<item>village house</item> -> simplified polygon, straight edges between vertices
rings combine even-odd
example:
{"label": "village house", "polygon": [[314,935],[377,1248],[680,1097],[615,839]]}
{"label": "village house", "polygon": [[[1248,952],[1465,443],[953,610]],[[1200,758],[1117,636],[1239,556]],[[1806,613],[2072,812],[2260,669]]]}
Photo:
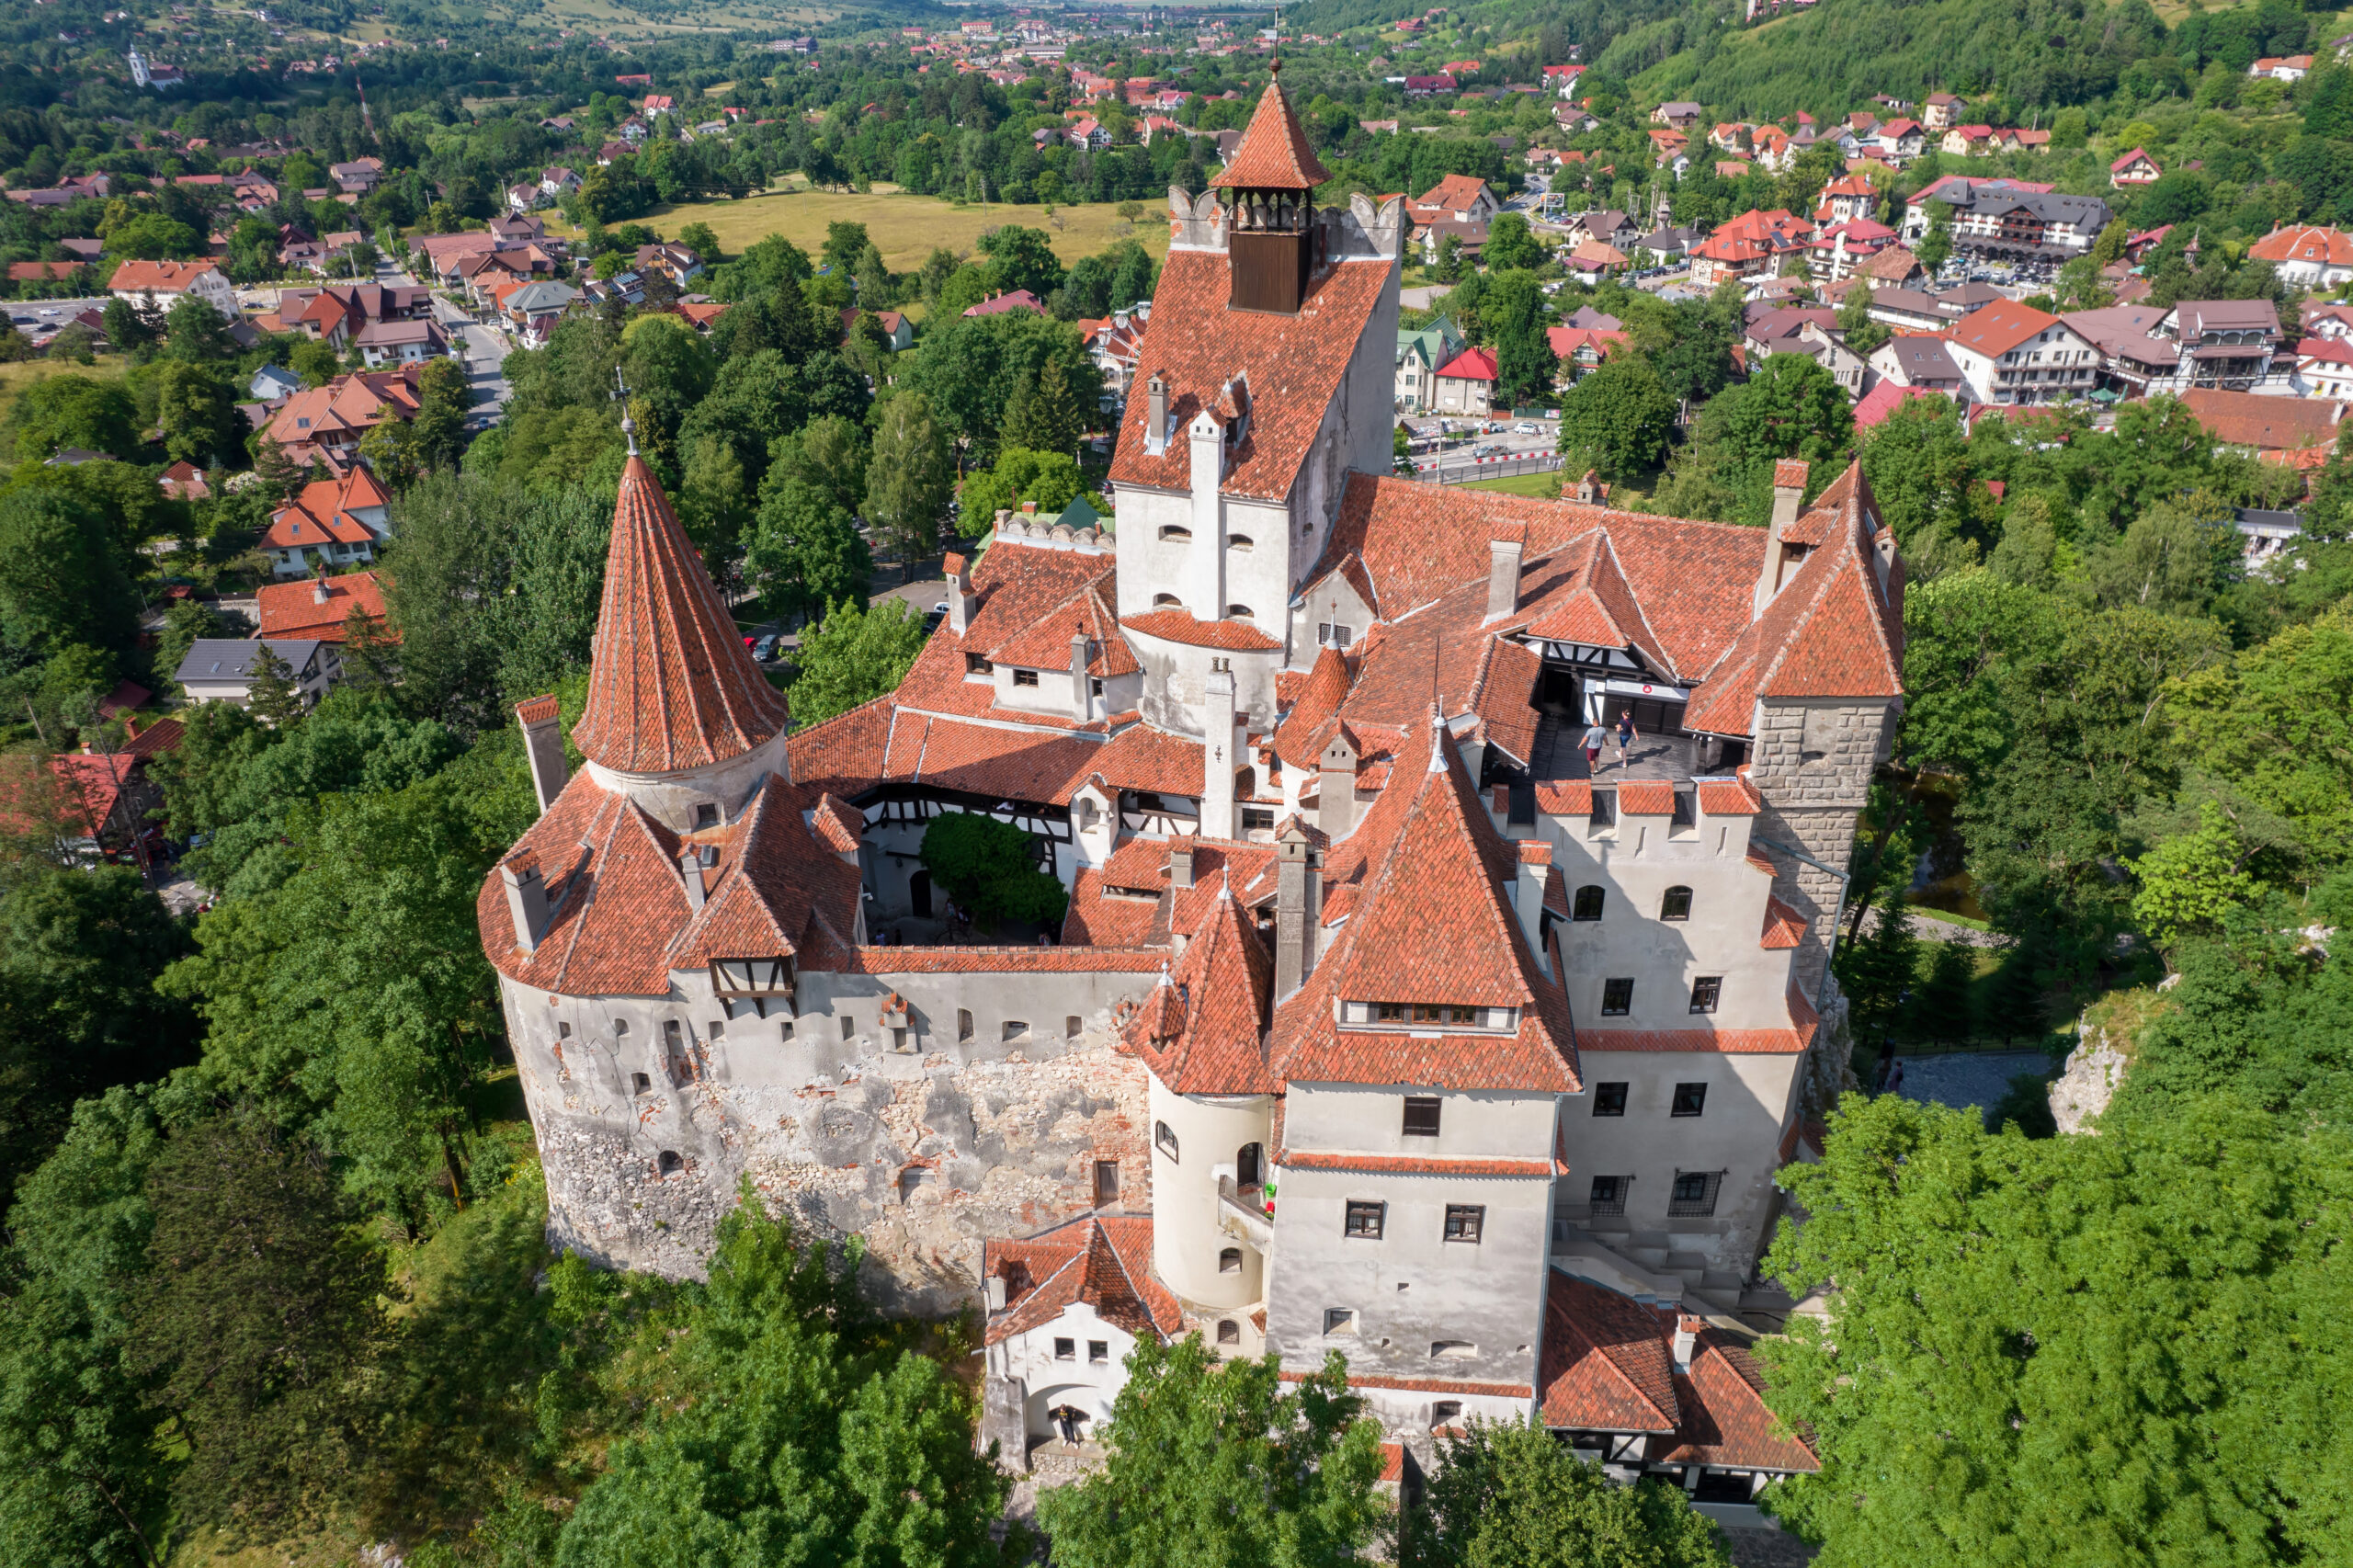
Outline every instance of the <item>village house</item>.
{"label": "village house", "polygon": [[2096,347],[2059,318],[2005,299],[1979,309],[1953,324],[1947,341],[1948,351],[1969,385],[1971,400],[1987,403],[2029,405],[2065,402],[2088,395],[2097,384],[2100,357]]}
{"label": "village house", "polygon": [[202,639],[192,642],[174,676],[190,705],[224,702],[239,708],[249,708],[261,654],[265,649],[287,667],[289,682],[306,707],[315,706],[342,673],[335,644],[311,638],[257,638],[231,640]]}
{"label": "village house", "polygon": [[2122,154],[2111,162],[2109,171],[2111,187],[2117,188],[2131,188],[2154,183],[2162,176],[2163,170],[2154,158],[2143,150],[2136,148]]}
{"label": "village house", "polygon": [[1435,372],[1431,412],[1484,417],[1493,410],[1498,375],[1497,362],[1493,350],[1476,347],[1463,348]]}
{"label": "village house", "polygon": [[1466,345],[1451,319],[1441,316],[1425,329],[1402,329],[1398,332],[1394,387],[1395,409],[1402,414],[1421,415],[1436,408],[1438,368],[1451,364]]}
{"label": "village house", "polygon": [[2353,279],[2353,237],[2330,227],[2308,225],[2278,229],[2253,244],[2246,253],[2251,259],[2271,263],[2282,282],[2309,289],[2330,289]]}
{"label": "village house", "polygon": [[264,429],[264,438],[277,443],[292,460],[303,464],[317,460],[338,476],[357,459],[359,443],[369,430],[388,420],[409,421],[419,407],[416,364],[399,369],[340,374],[324,386],[295,392],[271,414]]}
{"label": "village house", "polygon": [[[1706,1318],[1735,1310],[1780,1208],[1773,1179],[1836,1091],[1852,1041],[1828,958],[1854,830],[1902,708],[1904,566],[1859,464],[1820,483],[1802,461],[1774,466],[1769,527],[1752,528],[1423,484],[1391,474],[1404,203],[1307,204],[1328,176],[1274,85],[1212,190],[1170,198],[1170,247],[1106,481],[1117,526],[1001,512],[979,559],[947,558],[949,615],[893,692],[795,733],[648,464],[632,451],[620,477],[585,710],[568,735],[551,693],[516,710],[540,815],[484,881],[476,908],[542,1162],[551,1241],[591,1261],[688,1275],[704,1267],[730,1196],[756,1168],[816,1233],[865,1233],[876,1283],[912,1311],[981,1312],[983,1434],[1015,1469],[1052,1431],[1099,1432],[1134,1344],[1197,1332],[1218,1356],[1270,1355],[1293,1376],[1344,1350],[1351,1386],[1402,1451],[1470,1418],[1539,1420],[1615,1477],[1659,1476],[1752,1524],[1759,1491],[1820,1461],[1766,1418],[1745,1348]],[[972,811],[1014,825],[1071,898],[1054,941],[942,945],[948,912],[916,853],[932,821]],[[1538,737],[1625,715],[1641,738],[1608,764]]]}
{"label": "village house", "polygon": [[209,261],[145,261],[133,259],[119,262],[108,282],[108,291],[111,297],[166,308],[184,294],[204,300],[232,322],[240,318],[241,312],[233,288],[222,268]]}
{"label": "village house", "polygon": [[353,616],[381,628],[386,614],[381,585],[372,570],[333,576],[313,576],[306,580],[265,585],[256,592],[261,639],[314,640],[337,645],[347,642]]}
{"label": "village house", "polygon": [[390,537],[389,496],[365,465],[355,465],[345,477],[312,482],[275,513],[259,546],[270,562],[273,575],[283,579],[372,562],[376,547]]}

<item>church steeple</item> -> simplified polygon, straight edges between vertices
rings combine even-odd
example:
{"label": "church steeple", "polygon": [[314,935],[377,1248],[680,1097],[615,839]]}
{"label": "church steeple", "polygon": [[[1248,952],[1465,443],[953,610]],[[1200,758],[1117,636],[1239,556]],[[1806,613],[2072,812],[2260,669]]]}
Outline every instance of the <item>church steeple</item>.
{"label": "church steeple", "polygon": [[1331,176],[1316,158],[1279,85],[1279,60],[1270,67],[1270,81],[1229,165],[1211,184],[1230,193],[1229,250],[1230,303],[1234,308],[1295,314],[1302,306],[1317,256],[1312,193]]}
{"label": "church steeple", "polygon": [[669,774],[731,762],[782,733],[789,722],[787,703],[754,664],[722,600],[645,460],[632,450],[623,471],[614,518],[586,706],[572,738],[590,761],[620,774]]}

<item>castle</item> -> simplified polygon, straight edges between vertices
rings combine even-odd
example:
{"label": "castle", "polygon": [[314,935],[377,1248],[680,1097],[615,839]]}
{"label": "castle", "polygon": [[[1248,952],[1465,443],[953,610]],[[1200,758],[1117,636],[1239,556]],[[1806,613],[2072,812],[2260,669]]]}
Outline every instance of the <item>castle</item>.
{"label": "castle", "polygon": [[[986,1429],[1017,1462],[1032,1438],[1104,1418],[1136,1337],[1199,1332],[1223,1354],[1274,1352],[1295,1372],[1344,1349],[1353,1382],[1401,1441],[1473,1415],[1540,1417],[1618,1473],[1670,1473],[1702,1498],[1738,1499],[1813,1456],[1770,1426],[1741,1339],[1706,1318],[1733,1311],[1778,1213],[1773,1176],[1844,1075],[1843,1006],[1826,972],[1857,819],[1901,702],[1903,567],[1858,468],[1807,497],[1805,464],[1779,465],[1768,529],[1612,511],[1588,483],[1560,502],[1447,489],[1391,476],[1392,366],[1405,223],[1399,202],[1314,210],[1320,168],[1279,86],[1269,86],[1216,190],[1172,194],[1171,244],[1110,468],[1111,528],[1002,514],[976,560],[949,556],[949,613],[895,693],[793,735],[650,471],[632,455],[618,504],[574,776],[552,697],[518,710],[542,815],[483,887],[479,910],[547,1175],[552,1239],[608,1264],[693,1273],[742,1184],[820,1233],[865,1236],[875,1288],[904,1309],[986,1311]],[[916,857],[926,824],[953,811],[1018,824],[1072,897],[1055,945],[935,946],[940,903]],[[1638,738],[1590,767],[1582,735],[1625,714]]]}

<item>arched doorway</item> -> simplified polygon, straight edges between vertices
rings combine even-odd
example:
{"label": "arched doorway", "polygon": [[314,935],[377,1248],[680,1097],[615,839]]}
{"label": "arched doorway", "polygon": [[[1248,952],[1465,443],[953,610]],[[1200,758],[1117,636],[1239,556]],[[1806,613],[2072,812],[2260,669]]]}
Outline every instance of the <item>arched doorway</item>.
{"label": "arched doorway", "polygon": [[1248,1188],[1259,1187],[1263,1182],[1263,1150],[1261,1144],[1255,1142],[1244,1146],[1237,1152],[1236,1167],[1236,1184],[1238,1187]]}
{"label": "arched doorway", "polygon": [[909,890],[912,910],[915,916],[929,918],[933,913],[932,887],[928,870],[918,869],[910,876]]}

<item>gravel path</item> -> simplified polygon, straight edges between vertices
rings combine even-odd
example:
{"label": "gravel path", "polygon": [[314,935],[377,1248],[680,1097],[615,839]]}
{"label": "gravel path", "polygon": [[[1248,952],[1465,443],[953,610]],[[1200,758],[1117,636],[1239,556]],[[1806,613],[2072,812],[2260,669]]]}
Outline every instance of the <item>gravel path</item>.
{"label": "gravel path", "polygon": [[2039,1051],[1994,1052],[1959,1052],[1898,1056],[1904,1075],[1898,1092],[1907,1098],[1961,1108],[1973,1106],[1988,1110],[2007,1094],[2009,1078],[2025,1073],[2044,1074],[2053,1069],[2052,1060]]}

